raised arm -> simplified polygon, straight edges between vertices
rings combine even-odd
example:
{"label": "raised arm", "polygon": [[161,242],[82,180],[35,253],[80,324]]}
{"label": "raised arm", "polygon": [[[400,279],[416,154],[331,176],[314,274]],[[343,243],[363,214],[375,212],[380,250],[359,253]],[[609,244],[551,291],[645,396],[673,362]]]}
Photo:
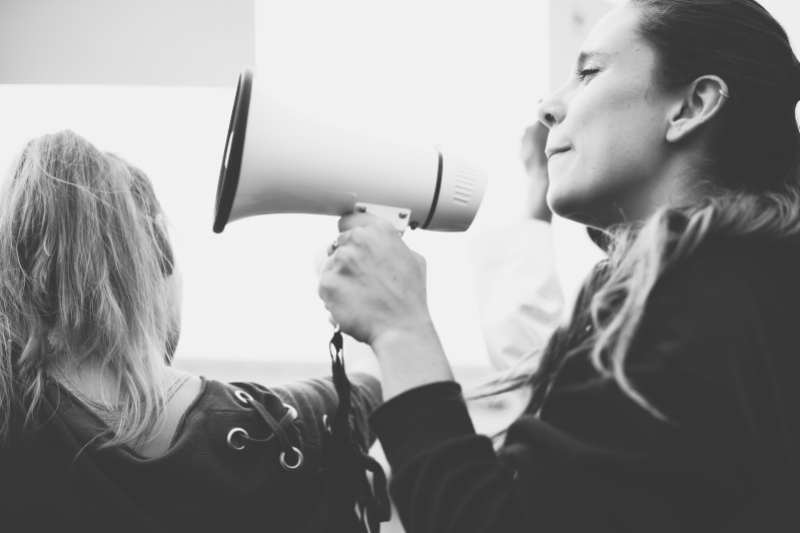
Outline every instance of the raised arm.
{"label": "raised arm", "polygon": [[[381,328],[354,322],[344,322],[377,342],[384,377],[393,383],[394,396],[370,418],[393,470],[392,495],[406,529],[413,532],[576,531],[713,531],[719,517],[735,517],[748,503],[754,487],[746,472],[759,468],[749,444],[762,438],[744,423],[746,414],[733,398],[759,387],[750,371],[762,355],[744,340],[752,337],[742,324],[758,324],[760,310],[750,291],[742,295],[741,287],[768,276],[731,267],[743,258],[702,258],[654,291],[648,310],[647,328],[630,356],[626,373],[642,394],[670,418],[670,423],[657,419],[627,396],[613,379],[599,376],[584,353],[577,353],[565,363],[539,416],[527,412],[510,429],[505,444],[496,454],[489,439],[475,434],[459,389],[446,373],[430,373],[424,378],[398,380],[391,375],[399,368],[406,377],[440,363],[441,347],[425,345],[428,331],[416,332],[411,323],[393,332],[388,319]],[[397,273],[384,281],[390,286],[400,281]],[[385,339],[401,339],[400,350]],[[349,315],[334,305],[333,315]]]}

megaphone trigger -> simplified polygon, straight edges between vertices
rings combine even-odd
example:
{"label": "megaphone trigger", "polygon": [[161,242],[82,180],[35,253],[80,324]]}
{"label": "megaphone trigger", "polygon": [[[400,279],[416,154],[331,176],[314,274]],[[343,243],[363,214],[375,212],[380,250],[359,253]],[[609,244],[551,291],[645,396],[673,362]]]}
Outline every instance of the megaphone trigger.
{"label": "megaphone trigger", "polygon": [[[355,207],[355,212],[370,214],[381,218],[391,223],[400,234],[402,236],[409,226],[409,222],[411,211],[410,209],[358,202]],[[412,225],[411,228],[416,230],[416,225]]]}

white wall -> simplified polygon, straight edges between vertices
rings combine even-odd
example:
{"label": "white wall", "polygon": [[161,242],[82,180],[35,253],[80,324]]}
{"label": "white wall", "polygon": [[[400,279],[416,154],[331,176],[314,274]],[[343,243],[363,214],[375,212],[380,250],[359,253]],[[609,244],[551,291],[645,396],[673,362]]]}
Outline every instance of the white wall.
{"label": "white wall", "polygon": [[[513,222],[520,214],[526,179],[517,157],[519,139],[526,125],[535,120],[536,103],[549,91],[548,3],[544,0],[506,0],[489,3],[446,0],[411,1],[387,5],[357,0],[288,2],[256,0],[256,75],[269,82],[274,97],[332,120],[421,143],[441,143],[459,151],[485,167],[492,181],[474,228],[478,231]],[[44,133],[70,127],[106,150],[113,150],[148,172],[172,222],[186,288],[183,335],[177,356],[184,358],[217,358],[326,360],[330,328],[315,289],[314,258],[336,235],[336,219],[325,217],[278,215],[232,223],[221,236],[211,233],[214,194],[236,80],[226,88],[0,85],[0,168],[5,169],[26,140]],[[431,307],[449,355],[457,366],[486,362],[463,248],[468,235],[444,235],[418,231],[405,234],[410,245],[428,257]],[[566,288],[573,287],[594,256],[558,233],[559,263]],[[774,9],[795,37],[798,33],[798,6],[790,2]]]}
{"label": "white wall", "polygon": [[[485,167],[493,181],[475,225],[477,230],[515,221],[520,215],[526,180],[517,156],[519,139],[526,125],[535,119],[536,102],[547,92],[547,22],[545,1],[441,2],[409,2],[381,8],[370,2],[258,2],[256,8],[257,76],[269,81],[274,97],[329,119],[419,143],[437,144],[456,149]],[[4,166],[28,138],[68,126],[105,149],[118,152],[149,174],[174,226],[186,294],[182,336],[178,356],[185,358],[294,358],[314,361],[326,356],[330,327],[315,288],[314,257],[337,235],[335,218],[277,215],[234,223],[220,236],[210,233],[213,196],[235,82],[227,89],[80,86],[0,86],[0,165]],[[429,258],[430,304],[446,347],[455,364],[486,364],[464,247],[466,235],[407,232],[407,242]]]}
{"label": "white wall", "polygon": [[[536,104],[547,92],[547,1],[502,0],[493,2],[454,0],[411,0],[394,3],[379,3],[366,0],[312,1],[284,2],[256,0],[256,76],[267,83],[274,98],[328,122],[339,123],[377,135],[431,146],[439,144],[458,152],[485,168],[491,183],[471,232],[513,223],[521,217],[526,178],[518,158],[519,142],[526,126],[536,120]],[[428,259],[430,307],[446,349],[454,364],[485,364],[486,360],[465,248],[468,235],[406,232],[405,240]],[[277,222],[266,220],[241,222],[267,229]]]}
{"label": "white wall", "polygon": [[0,5],[0,84],[97,84],[218,86],[227,87],[243,65],[253,62],[254,49],[253,0],[1,0]]}

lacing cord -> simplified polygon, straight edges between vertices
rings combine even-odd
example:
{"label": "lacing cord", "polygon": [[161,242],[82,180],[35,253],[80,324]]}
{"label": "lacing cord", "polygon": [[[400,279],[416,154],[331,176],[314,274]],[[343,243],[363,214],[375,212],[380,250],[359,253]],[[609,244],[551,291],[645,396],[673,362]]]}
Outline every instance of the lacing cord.
{"label": "lacing cord", "polygon": [[[255,401],[249,393],[237,389],[234,394],[240,402],[255,409],[264,422],[271,428],[272,434],[264,439],[257,439],[249,436],[246,430],[239,428],[233,428],[228,434],[227,441],[229,446],[236,451],[244,450],[246,443],[262,445],[276,439],[282,449],[279,459],[281,466],[288,471],[298,470],[302,465],[304,460],[302,452],[298,448],[293,446],[286,435],[286,430],[294,421],[297,417],[297,411],[291,406],[285,403],[286,413],[278,422],[261,403]],[[237,446],[234,439],[240,440],[241,444]],[[287,461],[287,457],[291,457],[295,459]]]}
{"label": "lacing cord", "polygon": [[[337,410],[331,429],[331,517],[329,532],[342,531],[342,525],[350,523],[352,510],[357,506],[359,511],[359,518],[362,525],[366,522],[371,533],[380,533],[380,523],[391,519],[391,508],[387,488],[386,476],[380,464],[373,458],[356,442],[352,441],[349,419],[351,404],[351,384],[345,372],[342,335],[337,327],[330,343],[330,353],[332,361],[333,382],[339,399]],[[373,474],[372,486],[367,476],[367,470]]]}
{"label": "lacing cord", "polygon": [[[372,533],[380,533],[380,523],[391,519],[391,506],[388,494],[386,476],[380,464],[364,450],[360,444],[352,440],[350,424],[351,398],[351,384],[345,372],[342,337],[337,327],[330,343],[330,351],[332,362],[333,383],[339,400],[333,424],[329,424],[328,416],[323,417],[329,442],[328,465],[330,469],[330,516],[328,531],[334,533],[351,530],[354,521],[358,521]],[[276,421],[266,408],[241,389],[234,393],[239,401],[254,408],[273,433],[265,439],[253,439],[243,428],[234,428],[228,433],[227,443],[233,449],[238,451],[245,449],[245,442],[261,445],[276,439],[281,447],[280,465],[288,471],[299,469],[303,463],[303,453],[288,440],[285,430],[296,420],[297,411],[285,403],[286,412],[280,421]],[[288,454],[296,458],[293,464],[286,460]],[[371,472],[373,476],[372,485],[366,473]],[[358,508],[358,517],[353,517],[353,511]],[[238,446],[235,440],[242,440]]]}

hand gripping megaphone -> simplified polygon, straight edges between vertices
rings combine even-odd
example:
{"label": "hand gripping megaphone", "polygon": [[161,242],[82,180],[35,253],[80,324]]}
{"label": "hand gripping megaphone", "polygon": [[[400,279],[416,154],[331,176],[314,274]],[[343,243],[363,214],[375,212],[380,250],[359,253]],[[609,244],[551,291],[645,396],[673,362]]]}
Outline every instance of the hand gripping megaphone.
{"label": "hand gripping megaphone", "polygon": [[283,106],[269,97],[248,68],[244,69],[239,78],[217,190],[213,231],[220,234],[229,222],[258,215],[278,213],[326,214],[339,216],[356,211],[370,213],[388,219],[402,233],[407,227],[443,231],[466,231],[474,220],[486,189],[487,179],[483,170],[466,160],[434,148],[409,146],[335,128]]}

